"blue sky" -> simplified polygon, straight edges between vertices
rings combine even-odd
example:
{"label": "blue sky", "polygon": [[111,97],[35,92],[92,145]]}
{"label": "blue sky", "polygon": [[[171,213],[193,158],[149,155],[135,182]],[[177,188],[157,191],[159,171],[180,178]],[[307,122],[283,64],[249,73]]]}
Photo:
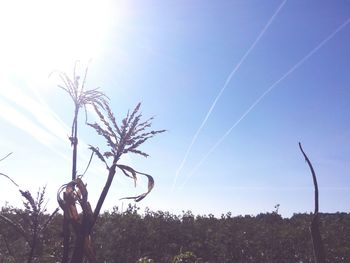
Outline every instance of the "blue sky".
{"label": "blue sky", "polygon": [[[91,58],[87,83],[89,88],[100,87],[110,97],[113,110],[119,119],[141,100],[144,117],[156,115],[153,128],[169,130],[140,147],[150,154],[150,158],[128,155],[121,161],[154,176],[156,183],[155,189],[139,206],[179,213],[183,210],[191,210],[195,213],[219,215],[230,211],[234,214],[254,214],[273,211],[276,204],[280,204],[280,212],[285,216],[313,210],[313,186],[309,170],[298,149],[298,142],[301,141],[317,172],[320,190],[320,210],[324,212],[349,211],[347,205],[350,201],[350,73],[350,0],[324,1],[260,1],[256,0],[204,1],[33,1],[29,4],[19,0],[0,4],[2,41],[0,53],[1,57],[0,96],[1,157],[12,151],[11,157],[0,163],[1,171],[8,174],[23,187],[33,191],[47,183],[49,208],[55,208],[56,190],[70,179],[71,151],[68,138],[74,108],[69,97],[57,87],[58,78],[47,76],[56,69],[71,73],[75,60],[81,60],[81,70]],[[119,198],[144,191],[147,181],[141,180],[135,190],[132,182],[118,173],[104,207],[127,206]],[[103,141],[88,127],[84,126],[81,117],[79,171],[83,171],[89,158],[88,143],[103,148]],[[96,158],[86,178],[93,207],[107,174]],[[20,205],[19,195],[9,182],[0,178],[1,185],[5,186],[0,201]],[[221,95],[213,105],[220,91]]]}

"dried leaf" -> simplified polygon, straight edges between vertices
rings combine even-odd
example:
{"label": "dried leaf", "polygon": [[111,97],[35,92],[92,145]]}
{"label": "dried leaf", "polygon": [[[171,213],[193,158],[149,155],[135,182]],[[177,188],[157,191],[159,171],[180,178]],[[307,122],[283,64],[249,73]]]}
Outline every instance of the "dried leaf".
{"label": "dried leaf", "polygon": [[107,169],[109,169],[109,167],[102,154],[100,153],[98,148],[93,146],[89,145],[89,149],[93,151],[98,157],[101,161],[105,163]]}
{"label": "dried leaf", "polygon": [[[136,186],[137,176],[135,171],[130,167],[125,165],[118,165],[117,163],[117,167],[121,169],[122,171],[126,176],[131,178],[134,179],[134,184],[136,188]],[[127,171],[131,173],[131,175],[126,172]]]}
{"label": "dried leaf", "polygon": [[135,173],[143,175],[147,177],[148,179],[148,191],[140,195],[132,197],[127,197],[119,199],[121,200],[128,199],[132,199],[136,201],[137,202],[141,201],[143,199],[150,193],[154,186],[154,180],[152,176],[144,173],[138,172],[134,170],[133,170]]}

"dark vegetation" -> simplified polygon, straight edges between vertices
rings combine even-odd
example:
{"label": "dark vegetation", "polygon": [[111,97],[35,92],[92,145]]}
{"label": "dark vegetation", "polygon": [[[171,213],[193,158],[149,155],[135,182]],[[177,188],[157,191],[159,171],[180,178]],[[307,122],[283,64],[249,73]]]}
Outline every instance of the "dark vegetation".
{"label": "dark vegetation", "polygon": [[[190,212],[186,212],[181,215],[174,215],[163,211],[154,212],[147,210],[141,215],[135,206],[130,206],[126,211],[120,212],[116,207],[113,211],[101,214],[94,230],[94,247],[97,252],[97,262],[108,262],[133,263],[142,258],[152,259],[156,262],[296,262],[314,262],[312,243],[310,238],[309,225],[313,218],[313,214],[296,214],[289,219],[284,219],[275,212],[250,216],[244,216],[232,217],[230,213],[217,218],[211,215],[205,216],[195,216]],[[350,262],[350,214],[342,213],[334,214],[320,214],[320,228],[324,242],[327,258],[326,262]],[[51,224],[43,232],[38,245],[37,256],[34,262],[61,262],[62,250],[62,214],[56,214]],[[27,242],[5,222],[0,221],[0,251],[1,255],[0,262],[26,262]],[[29,216],[28,212],[10,207],[3,207],[0,214],[11,218],[15,221],[22,222]],[[41,217],[45,220],[50,216],[44,213]],[[11,254],[17,261],[10,261]]]}

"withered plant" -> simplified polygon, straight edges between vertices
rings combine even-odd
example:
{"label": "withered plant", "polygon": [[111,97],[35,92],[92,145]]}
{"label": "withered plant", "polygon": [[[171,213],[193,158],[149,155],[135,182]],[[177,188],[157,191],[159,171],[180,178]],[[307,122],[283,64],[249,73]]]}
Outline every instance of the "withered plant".
{"label": "withered plant", "polygon": [[[145,121],[141,121],[142,115],[140,111],[141,102],[137,105],[130,115],[129,111],[126,116],[122,121],[121,125],[119,126],[113,113],[107,102],[104,106],[106,112],[105,115],[94,105],[95,110],[99,117],[101,123],[87,123],[100,135],[104,137],[109,148],[107,151],[101,153],[98,147],[90,146],[90,148],[106,166],[108,173],[106,183],[98,201],[94,214],[94,220],[96,221],[104,201],[112,182],[117,168],[118,168],[128,177],[132,178],[136,185],[137,173],[146,176],[148,180],[148,191],[137,196],[123,198],[126,199],[133,199],[138,202],[142,200],[152,189],[154,185],[154,181],[151,175],[139,172],[128,166],[118,163],[122,155],[128,153],[132,153],[147,157],[148,157],[148,154],[138,149],[139,146],[157,134],[165,132],[165,130],[148,131],[147,129],[151,127],[153,118],[150,118]],[[113,161],[108,162],[109,158]]]}
{"label": "withered plant", "polygon": [[[35,199],[33,196],[28,190],[24,191],[20,189],[19,185],[10,177],[4,173],[0,173],[0,174],[10,180],[18,189],[21,195],[24,199],[23,203],[24,207],[24,211],[20,210],[12,210],[20,216],[21,221],[17,222],[6,216],[0,213],[0,220],[10,225],[25,241],[28,245],[29,249],[27,257],[27,263],[32,262],[35,258],[36,254],[36,250],[38,246],[41,241],[42,234],[46,229],[56,213],[59,211],[58,207],[48,218],[44,215],[47,211],[46,208],[46,204],[44,204],[45,198],[45,193],[46,187],[39,189]],[[10,249],[11,245],[7,244],[8,252],[11,257],[15,259],[16,255]],[[0,160],[1,161],[8,157],[11,154],[9,154]],[[6,244],[8,242],[5,240]]]}
{"label": "withered plant", "polygon": [[[107,97],[102,93],[96,90],[87,91],[83,92],[87,71],[86,69],[83,83],[80,89],[77,81],[80,79],[73,74],[73,81],[64,73],[59,74],[65,86],[59,86],[70,94],[75,104],[75,111],[72,129],[72,135],[70,139],[73,147],[73,162],[72,181],[64,185],[59,189],[57,197],[59,203],[64,212],[65,223],[64,224],[64,253],[62,261],[64,263],[69,262],[73,263],[88,262],[96,262],[96,256],[92,245],[91,234],[111,185],[117,168],[121,170],[123,174],[133,179],[136,185],[137,174],[145,175],[148,179],[148,191],[140,195],[126,198],[140,201],[151,191],[154,185],[154,181],[153,177],[147,174],[139,172],[128,166],[118,163],[122,155],[128,153],[134,153],[147,157],[148,155],[138,149],[139,146],[157,134],[165,130],[147,131],[151,126],[152,117],[145,121],[141,121],[140,104],[138,104],[132,112],[127,114],[120,125],[118,125],[115,117],[108,103]],[[88,104],[92,105],[99,118],[100,123],[88,123],[98,134],[104,137],[109,148],[107,151],[101,152],[97,146],[90,146],[91,151],[106,165],[107,173],[107,177],[105,185],[101,192],[96,206],[93,211],[88,200],[88,192],[82,178],[76,176],[77,136],[77,117],[80,108]],[[68,225],[71,225],[75,233],[75,239],[72,253],[69,250],[69,230]],[[82,212],[79,215],[77,204]]]}
{"label": "withered plant", "polygon": [[70,78],[66,73],[59,71],[55,71],[52,73],[57,73],[62,83],[57,86],[67,92],[73,101],[74,105],[74,115],[71,130],[71,135],[69,139],[73,148],[72,159],[72,180],[75,180],[77,177],[77,157],[78,135],[78,123],[79,109],[84,108],[86,115],[86,105],[99,105],[101,108],[107,102],[108,98],[104,93],[98,90],[98,88],[87,90],[85,89],[86,79],[88,71],[88,67],[86,67],[83,78],[83,80],[80,84],[80,76],[76,74],[76,69],[78,62],[76,62],[73,72],[73,78]]}
{"label": "withered plant", "polygon": [[[74,183],[77,178],[77,164],[78,142],[78,123],[79,109],[84,108],[85,112],[85,116],[87,116],[86,111],[86,106],[94,104],[97,105],[102,106],[108,99],[106,95],[98,90],[98,88],[89,90],[86,90],[85,87],[86,79],[88,71],[88,67],[86,67],[83,78],[82,82],[80,82],[80,76],[76,74],[76,69],[78,62],[76,62],[73,72],[73,77],[71,78],[65,73],[60,71],[56,71],[52,73],[57,73],[62,83],[57,86],[67,92],[73,101],[74,105],[74,115],[71,130],[71,134],[69,138],[72,148],[72,183],[67,185],[67,190],[72,188]],[[62,201],[60,204],[64,214],[63,231],[63,253],[62,262],[67,263],[69,256],[69,244],[70,240],[69,217],[67,214],[69,209],[68,207],[64,205],[62,207]],[[69,190],[64,196],[64,199],[68,198],[72,199],[72,197],[67,197],[72,194]]]}
{"label": "withered plant", "polygon": [[311,224],[310,225],[310,230],[312,239],[313,249],[315,261],[317,263],[325,263],[326,259],[324,247],[319,228],[319,194],[316,174],[313,167],[311,162],[304,151],[300,142],[299,143],[299,147],[310,169],[312,175],[314,187],[314,212]]}

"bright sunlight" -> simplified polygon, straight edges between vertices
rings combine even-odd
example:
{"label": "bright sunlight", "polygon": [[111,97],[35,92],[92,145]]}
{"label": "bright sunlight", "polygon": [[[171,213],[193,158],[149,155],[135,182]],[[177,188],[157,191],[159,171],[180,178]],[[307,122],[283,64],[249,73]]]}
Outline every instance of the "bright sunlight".
{"label": "bright sunlight", "polygon": [[118,13],[122,8],[113,9],[111,4],[118,5],[118,3],[107,0],[98,1],[94,0],[85,1],[81,0],[72,1],[66,0],[37,0],[31,1],[15,0],[13,1],[1,1],[0,6],[0,31],[1,35],[0,54],[0,98],[1,108],[0,117],[36,138],[45,145],[50,147],[58,140],[66,140],[68,127],[52,111],[45,103],[45,97],[53,93],[49,75],[53,70],[66,70],[71,68],[75,61],[80,60],[83,64],[100,56],[105,45],[107,36],[114,22],[121,23],[121,17]]}
{"label": "bright sunlight", "polygon": [[110,25],[111,18],[111,14],[109,13],[111,2],[94,0],[88,1],[79,0],[75,1],[64,0],[58,1],[46,1],[42,0],[28,1],[16,0],[2,2],[0,9],[0,26],[2,41],[0,52],[1,57],[0,66],[1,71],[10,74],[13,72],[25,72],[33,78],[37,75],[52,69],[65,67],[64,62],[78,60],[87,60],[95,58],[101,52],[104,41]]}

